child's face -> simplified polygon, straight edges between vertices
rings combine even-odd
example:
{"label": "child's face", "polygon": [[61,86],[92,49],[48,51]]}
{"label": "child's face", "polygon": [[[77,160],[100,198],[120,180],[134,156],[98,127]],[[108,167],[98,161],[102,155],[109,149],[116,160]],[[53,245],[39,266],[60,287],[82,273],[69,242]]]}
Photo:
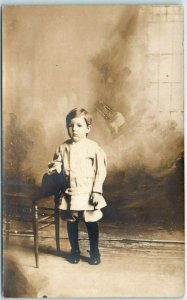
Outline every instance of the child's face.
{"label": "child's face", "polygon": [[91,125],[87,125],[86,121],[85,121],[84,117],[78,117],[71,119],[70,123],[67,126],[68,133],[71,138],[74,142],[77,142],[86,137],[88,133],[91,129]]}

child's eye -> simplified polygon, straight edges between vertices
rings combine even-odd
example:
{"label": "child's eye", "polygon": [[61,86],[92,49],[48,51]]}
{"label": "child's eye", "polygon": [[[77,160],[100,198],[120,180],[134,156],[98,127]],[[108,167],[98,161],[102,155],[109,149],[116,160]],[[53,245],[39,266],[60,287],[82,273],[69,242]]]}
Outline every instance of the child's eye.
{"label": "child's eye", "polygon": [[82,125],[80,124],[78,124],[78,127],[82,127]]}

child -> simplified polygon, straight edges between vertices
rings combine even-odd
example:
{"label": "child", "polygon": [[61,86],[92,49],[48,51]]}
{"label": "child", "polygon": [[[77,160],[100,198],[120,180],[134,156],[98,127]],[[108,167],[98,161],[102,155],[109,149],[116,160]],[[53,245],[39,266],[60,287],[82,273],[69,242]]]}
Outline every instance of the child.
{"label": "child", "polygon": [[78,241],[78,224],[80,219],[83,218],[87,228],[90,245],[90,258],[89,263],[92,265],[98,265],[100,262],[100,255],[98,247],[99,234],[99,230],[97,221],[102,218],[101,208],[105,207],[106,203],[102,195],[102,188],[106,175],[106,157],[104,151],[99,147],[97,143],[87,138],[87,136],[91,129],[92,119],[91,115],[84,109],[80,109],[76,108],[69,112],[66,118],[66,123],[67,129],[70,139],[64,142],[57,150],[54,156],[54,161],[48,165],[50,166],[49,172],[53,172],[55,170],[59,173],[63,174],[64,188],[63,187],[64,192],[61,198],[61,203],[59,207],[62,211],[63,218],[67,220],[67,228],[71,249],[70,262],[75,264],[80,261],[80,251]]}

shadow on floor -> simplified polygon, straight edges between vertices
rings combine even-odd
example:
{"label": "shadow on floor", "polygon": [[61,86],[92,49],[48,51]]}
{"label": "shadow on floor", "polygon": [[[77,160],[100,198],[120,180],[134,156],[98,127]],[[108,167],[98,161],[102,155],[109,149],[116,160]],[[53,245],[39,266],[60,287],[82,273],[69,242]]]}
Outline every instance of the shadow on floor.
{"label": "shadow on floor", "polygon": [[3,264],[4,262],[3,275],[3,296],[7,298],[26,298],[35,297],[37,296],[37,292],[35,288],[32,285],[29,280],[24,273],[21,267],[21,265],[18,265],[15,260],[9,255],[7,255],[4,259]]}

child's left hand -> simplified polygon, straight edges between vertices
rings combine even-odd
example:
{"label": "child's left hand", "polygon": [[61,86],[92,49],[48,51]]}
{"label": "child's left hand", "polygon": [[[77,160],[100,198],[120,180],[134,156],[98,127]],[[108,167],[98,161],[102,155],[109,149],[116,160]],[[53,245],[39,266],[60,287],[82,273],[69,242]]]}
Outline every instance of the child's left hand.
{"label": "child's left hand", "polygon": [[99,202],[100,198],[100,194],[98,193],[94,193],[94,191],[91,195],[90,199],[90,203],[91,205],[96,206]]}

